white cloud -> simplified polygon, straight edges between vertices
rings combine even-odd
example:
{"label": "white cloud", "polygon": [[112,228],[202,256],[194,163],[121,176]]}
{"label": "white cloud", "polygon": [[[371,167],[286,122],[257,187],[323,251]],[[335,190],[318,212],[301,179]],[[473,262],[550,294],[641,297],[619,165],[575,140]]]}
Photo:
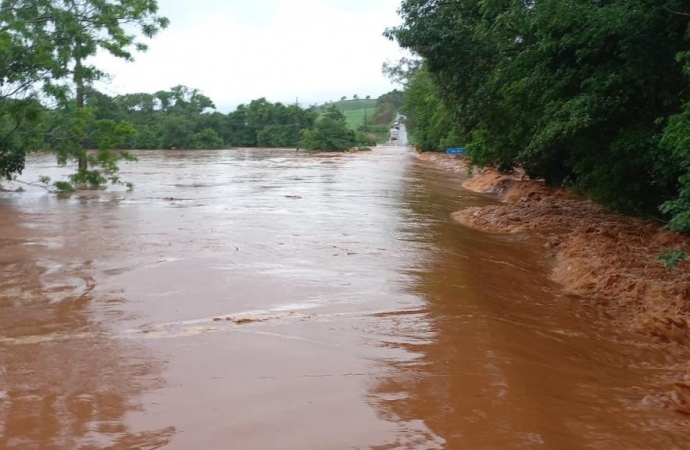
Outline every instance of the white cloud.
{"label": "white cloud", "polygon": [[219,109],[227,110],[256,98],[265,97],[272,101],[292,102],[297,97],[305,104],[337,99],[344,95],[376,96],[394,88],[381,74],[381,64],[388,59],[396,59],[401,53],[396,44],[385,39],[382,34],[385,28],[400,23],[396,11],[401,0],[160,0],[161,13],[171,19],[171,26],[149,42],[149,52],[136,55],[136,62],[126,63],[100,54],[95,63],[114,76],[110,84],[98,87],[111,94],[134,92],[154,92],[180,84],[199,89],[214,100]]}

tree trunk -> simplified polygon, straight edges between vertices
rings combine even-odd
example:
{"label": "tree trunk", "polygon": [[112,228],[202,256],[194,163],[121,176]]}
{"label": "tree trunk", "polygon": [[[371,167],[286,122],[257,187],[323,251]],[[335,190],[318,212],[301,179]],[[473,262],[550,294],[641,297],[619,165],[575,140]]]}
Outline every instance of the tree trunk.
{"label": "tree trunk", "polygon": [[[77,57],[75,64],[74,75],[74,79],[76,86],[76,98],[77,108],[81,110],[84,106],[84,86],[83,73],[81,59]],[[85,141],[80,142],[81,148],[78,157],[78,168],[79,172],[86,171],[88,167],[85,145]]]}

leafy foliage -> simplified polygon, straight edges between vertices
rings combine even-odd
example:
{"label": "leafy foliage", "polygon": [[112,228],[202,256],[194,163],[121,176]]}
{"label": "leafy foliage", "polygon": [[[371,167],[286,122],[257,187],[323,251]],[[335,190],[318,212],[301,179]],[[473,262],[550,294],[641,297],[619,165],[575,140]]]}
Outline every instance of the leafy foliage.
{"label": "leafy foliage", "polygon": [[342,151],[353,147],[357,143],[354,131],[348,128],[344,114],[334,105],[331,105],[312,129],[303,130],[300,136],[300,146],[308,150],[335,151]]}
{"label": "leafy foliage", "polygon": [[[86,186],[97,187],[107,183],[120,184],[118,161],[123,160],[135,160],[132,156],[125,152],[113,150],[121,148],[127,140],[132,138],[136,132],[130,122],[107,119],[97,119],[90,107],[77,108],[74,102],[67,102],[64,106],[53,111],[41,125],[43,141],[42,146],[54,152],[60,165],[66,165],[74,156],[86,158],[87,166],[81,168],[74,174],[70,176],[70,180],[75,186]],[[93,151],[87,151],[83,145],[87,140],[92,143]]]}
{"label": "leafy foliage", "polygon": [[197,90],[177,85],[169,91],[160,91],[154,94],[138,93],[109,98],[104,94],[93,91],[87,96],[87,105],[96,107],[99,118],[124,118],[133,124],[137,132],[137,137],[127,142],[124,147],[130,149],[175,148],[179,149],[241,147],[297,147],[300,129],[313,127],[318,115],[314,108],[303,108],[298,105],[285,105],[281,103],[272,103],[263,98],[252,101],[249,105],[239,105],[236,110],[228,114],[217,112],[212,101]]}
{"label": "leafy foliage", "polygon": [[0,177],[8,178],[15,173],[19,173],[23,170],[26,153],[40,141],[36,126],[41,117],[41,106],[35,98],[30,97],[25,99],[0,99]]}
{"label": "leafy foliage", "polygon": [[206,128],[199,132],[196,136],[196,148],[201,149],[218,149],[223,147],[223,142],[217,132],[211,128]]}
{"label": "leafy foliage", "polygon": [[441,150],[450,145],[465,145],[472,162],[505,170],[520,166],[532,177],[543,178],[550,184],[576,187],[602,203],[625,212],[643,215],[658,214],[658,206],[675,229],[690,231],[690,177],[688,170],[690,115],[685,105],[690,101],[690,84],[683,66],[688,60],[690,11],[685,0],[641,0],[593,2],[589,0],[526,2],[522,0],[472,1],[404,0],[400,11],[404,24],[385,33],[422,59],[421,65],[410,59],[386,70],[406,87],[404,110],[414,142],[425,150]]}
{"label": "leafy foliage", "polygon": [[[157,0],[0,0],[0,125],[0,174],[7,176],[22,171],[25,153],[40,144],[58,153],[58,162],[63,164],[72,159],[79,161],[79,169],[71,181],[96,186],[108,181],[117,183],[117,161],[127,155],[109,152],[108,147],[119,144],[124,136],[133,134],[131,126],[119,121],[104,121],[95,116],[92,109],[84,107],[85,89],[104,75],[98,68],[88,63],[89,58],[101,50],[119,58],[131,60],[133,52],[145,50],[147,45],[137,40],[138,36],[151,37],[168,24],[168,19],[158,15]],[[34,110],[39,98],[56,101],[57,107],[40,123],[39,116]],[[31,132],[39,133],[47,126],[47,135],[43,140],[21,138],[21,127],[31,125]],[[88,135],[92,135],[98,149],[95,154],[87,152],[85,143]]]}
{"label": "leafy foliage", "polygon": [[687,258],[687,254],[680,248],[670,249],[667,248],[662,251],[659,256],[659,260],[663,261],[667,268],[672,269],[676,268],[680,263]]}

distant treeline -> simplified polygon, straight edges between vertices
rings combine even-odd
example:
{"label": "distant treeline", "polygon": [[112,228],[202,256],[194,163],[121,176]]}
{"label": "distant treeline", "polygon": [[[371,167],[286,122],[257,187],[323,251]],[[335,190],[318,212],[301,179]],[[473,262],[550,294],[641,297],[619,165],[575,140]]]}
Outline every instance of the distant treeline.
{"label": "distant treeline", "polygon": [[[86,133],[85,147],[98,149],[99,127],[104,123],[113,123],[132,127],[132,132],[117,147],[124,149],[216,149],[234,147],[255,147],[284,148],[298,147],[306,132],[315,129],[320,120],[326,118],[337,121],[338,127],[329,129],[342,143],[335,148],[325,148],[321,150],[341,150],[346,145],[374,145],[377,138],[371,134],[382,126],[386,131],[395,113],[402,103],[402,91],[393,91],[378,99],[369,119],[355,130],[345,130],[343,114],[336,114],[331,110],[339,105],[331,105],[303,107],[297,104],[272,103],[263,98],[238,106],[235,111],[226,114],[216,111],[213,101],[199,91],[185,86],[177,86],[167,91],[129,94],[112,97],[89,87],[85,93],[85,105],[94,117],[93,125]],[[61,128],[57,122],[61,121],[60,111],[46,111],[44,115],[43,147],[59,146],[60,137],[49,130]]]}

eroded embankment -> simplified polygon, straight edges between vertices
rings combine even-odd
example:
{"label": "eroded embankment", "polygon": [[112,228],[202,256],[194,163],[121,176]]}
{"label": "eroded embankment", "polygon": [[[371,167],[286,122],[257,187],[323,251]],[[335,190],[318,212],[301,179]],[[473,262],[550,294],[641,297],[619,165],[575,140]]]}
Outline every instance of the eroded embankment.
{"label": "eroded embankment", "polygon": [[[620,215],[561,189],[549,188],[539,181],[524,179],[521,174],[503,175],[491,169],[471,171],[464,159],[445,155],[424,153],[418,156],[422,160],[467,177],[462,186],[469,190],[495,195],[504,202],[494,205],[467,208],[453,214],[454,218],[464,225],[487,232],[508,233],[535,231],[545,235],[547,252],[556,259],[551,277],[562,285],[566,291],[592,300],[593,305],[603,309],[604,315],[624,330],[633,331],[649,338],[651,345],[659,345],[669,353],[678,353],[677,362],[686,359],[690,335],[690,261],[681,261],[675,270],[668,269],[658,257],[662,250],[680,248],[690,254],[690,239],[686,236],[666,230],[658,224]],[[690,376],[685,375],[681,381],[669,380],[669,390],[655,398],[660,403],[690,416]]]}

